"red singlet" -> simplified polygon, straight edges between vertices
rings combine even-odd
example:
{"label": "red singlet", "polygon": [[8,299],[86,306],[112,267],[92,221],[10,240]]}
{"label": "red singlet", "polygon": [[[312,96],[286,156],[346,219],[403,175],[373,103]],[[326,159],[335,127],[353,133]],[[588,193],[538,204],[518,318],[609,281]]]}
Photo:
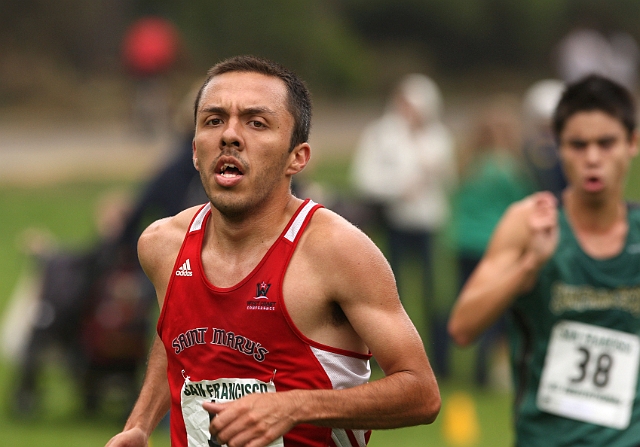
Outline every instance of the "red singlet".
{"label": "red singlet", "polygon": [[[366,383],[370,377],[369,356],[320,344],[307,338],[296,328],[285,307],[282,290],[284,276],[299,239],[315,211],[321,206],[307,199],[296,212],[282,233],[253,271],[235,286],[227,288],[214,287],[205,277],[201,262],[201,251],[205,229],[210,213],[210,204],[204,205],[194,217],[177,258],[158,323],[157,329],[166,349],[168,361],[168,377],[171,394],[171,440],[173,447],[217,446],[209,437],[210,416],[202,407],[202,402],[213,400],[223,402],[240,398],[249,393],[276,392],[294,389],[341,389]],[[365,447],[370,431],[334,429],[301,423],[284,436],[284,446],[333,447]],[[271,446],[283,445],[283,439],[278,439]]]}

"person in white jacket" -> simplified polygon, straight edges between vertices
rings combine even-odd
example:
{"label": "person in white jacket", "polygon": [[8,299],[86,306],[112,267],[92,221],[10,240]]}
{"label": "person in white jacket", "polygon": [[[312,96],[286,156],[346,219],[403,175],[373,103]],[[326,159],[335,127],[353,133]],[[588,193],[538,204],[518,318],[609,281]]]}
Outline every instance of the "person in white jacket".
{"label": "person in white jacket", "polygon": [[[388,255],[391,266],[397,278],[402,264],[408,257],[416,257],[421,262],[423,270],[422,289],[424,293],[423,300],[426,306],[434,301],[434,285],[431,260],[434,235],[445,225],[449,217],[449,193],[457,181],[454,141],[450,131],[441,120],[442,96],[436,82],[422,74],[410,74],[401,80],[391,96],[385,113],[366,127],[361,136],[353,161],[352,173],[354,184],[363,199],[380,207],[382,211],[383,228],[387,234]],[[430,325],[434,336],[434,369],[442,375],[447,375],[446,354],[446,317],[439,318],[432,309],[428,314],[435,317]]]}

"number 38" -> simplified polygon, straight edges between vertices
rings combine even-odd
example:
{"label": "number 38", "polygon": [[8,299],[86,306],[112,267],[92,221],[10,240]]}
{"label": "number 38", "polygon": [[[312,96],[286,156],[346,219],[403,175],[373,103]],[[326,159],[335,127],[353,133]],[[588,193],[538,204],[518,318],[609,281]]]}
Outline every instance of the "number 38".
{"label": "number 38", "polygon": [[[593,384],[598,387],[604,387],[607,385],[609,378],[609,373],[613,365],[613,357],[607,353],[601,353],[595,360],[596,368],[592,378]],[[586,347],[579,347],[578,350],[582,355],[582,361],[577,365],[579,369],[579,376],[569,379],[573,383],[578,383],[584,381],[587,377],[587,368],[591,359],[591,352]]]}

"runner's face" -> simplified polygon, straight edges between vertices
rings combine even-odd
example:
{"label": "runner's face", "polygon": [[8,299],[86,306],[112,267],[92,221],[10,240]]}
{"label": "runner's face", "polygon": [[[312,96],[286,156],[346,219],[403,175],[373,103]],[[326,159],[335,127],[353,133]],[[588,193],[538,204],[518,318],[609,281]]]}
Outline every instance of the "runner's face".
{"label": "runner's face", "polygon": [[576,113],[568,119],[560,137],[560,154],[569,185],[576,193],[595,200],[613,196],[622,197],[626,174],[631,160],[637,153],[637,137],[635,133],[629,138],[626,130],[619,120],[601,111],[589,111]]}
{"label": "runner's face", "polygon": [[288,167],[293,157],[288,151],[294,122],[293,116],[287,109],[287,91],[284,82],[278,78],[250,72],[231,72],[214,77],[204,89],[197,111],[194,144],[194,163],[199,172],[206,192],[215,208],[227,215],[236,215],[245,213],[264,201],[277,191],[289,191],[290,180]]}

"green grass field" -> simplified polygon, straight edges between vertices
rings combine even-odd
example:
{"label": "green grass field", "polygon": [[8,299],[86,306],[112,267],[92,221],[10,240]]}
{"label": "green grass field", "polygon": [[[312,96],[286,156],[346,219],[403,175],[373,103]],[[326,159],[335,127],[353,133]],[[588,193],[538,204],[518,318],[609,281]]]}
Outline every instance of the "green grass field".
{"label": "green grass field", "polygon": [[[24,229],[30,227],[48,228],[66,247],[81,247],[90,245],[96,236],[93,220],[94,207],[98,199],[106,192],[116,188],[135,191],[135,184],[93,183],[71,183],[37,188],[0,186],[0,253],[0,313],[7,309],[7,301],[21,274],[29,265],[29,260],[20,250],[17,240]],[[392,446],[399,447],[426,446],[508,446],[512,444],[511,418],[510,414],[511,396],[509,390],[479,389],[473,385],[473,347],[465,350],[453,348],[452,377],[440,382],[444,406],[435,424],[404,429],[374,432],[370,443],[372,447]],[[63,369],[53,366],[47,368],[41,400],[43,410],[30,420],[16,419],[9,406],[17,371],[13,364],[2,359],[0,366],[0,444],[8,447],[32,445],[44,445],[48,447],[101,446],[121,428],[123,422],[118,412],[106,410],[97,417],[89,418],[82,414],[78,393],[71,376]],[[425,327],[424,307],[417,297],[420,284],[414,280],[418,276],[409,266],[399,280],[404,283],[403,298],[407,310],[422,334],[429,352],[430,342]],[[437,294],[435,307],[444,308],[454,296],[452,256],[443,244],[438,244]],[[336,186],[344,181],[344,162],[314,169],[315,176]],[[167,429],[159,428],[152,438],[152,447],[166,447],[170,446]],[[637,200],[640,189],[640,178],[632,172],[629,183],[629,197]],[[374,367],[374,376],[379,377],[380,372]]]}

